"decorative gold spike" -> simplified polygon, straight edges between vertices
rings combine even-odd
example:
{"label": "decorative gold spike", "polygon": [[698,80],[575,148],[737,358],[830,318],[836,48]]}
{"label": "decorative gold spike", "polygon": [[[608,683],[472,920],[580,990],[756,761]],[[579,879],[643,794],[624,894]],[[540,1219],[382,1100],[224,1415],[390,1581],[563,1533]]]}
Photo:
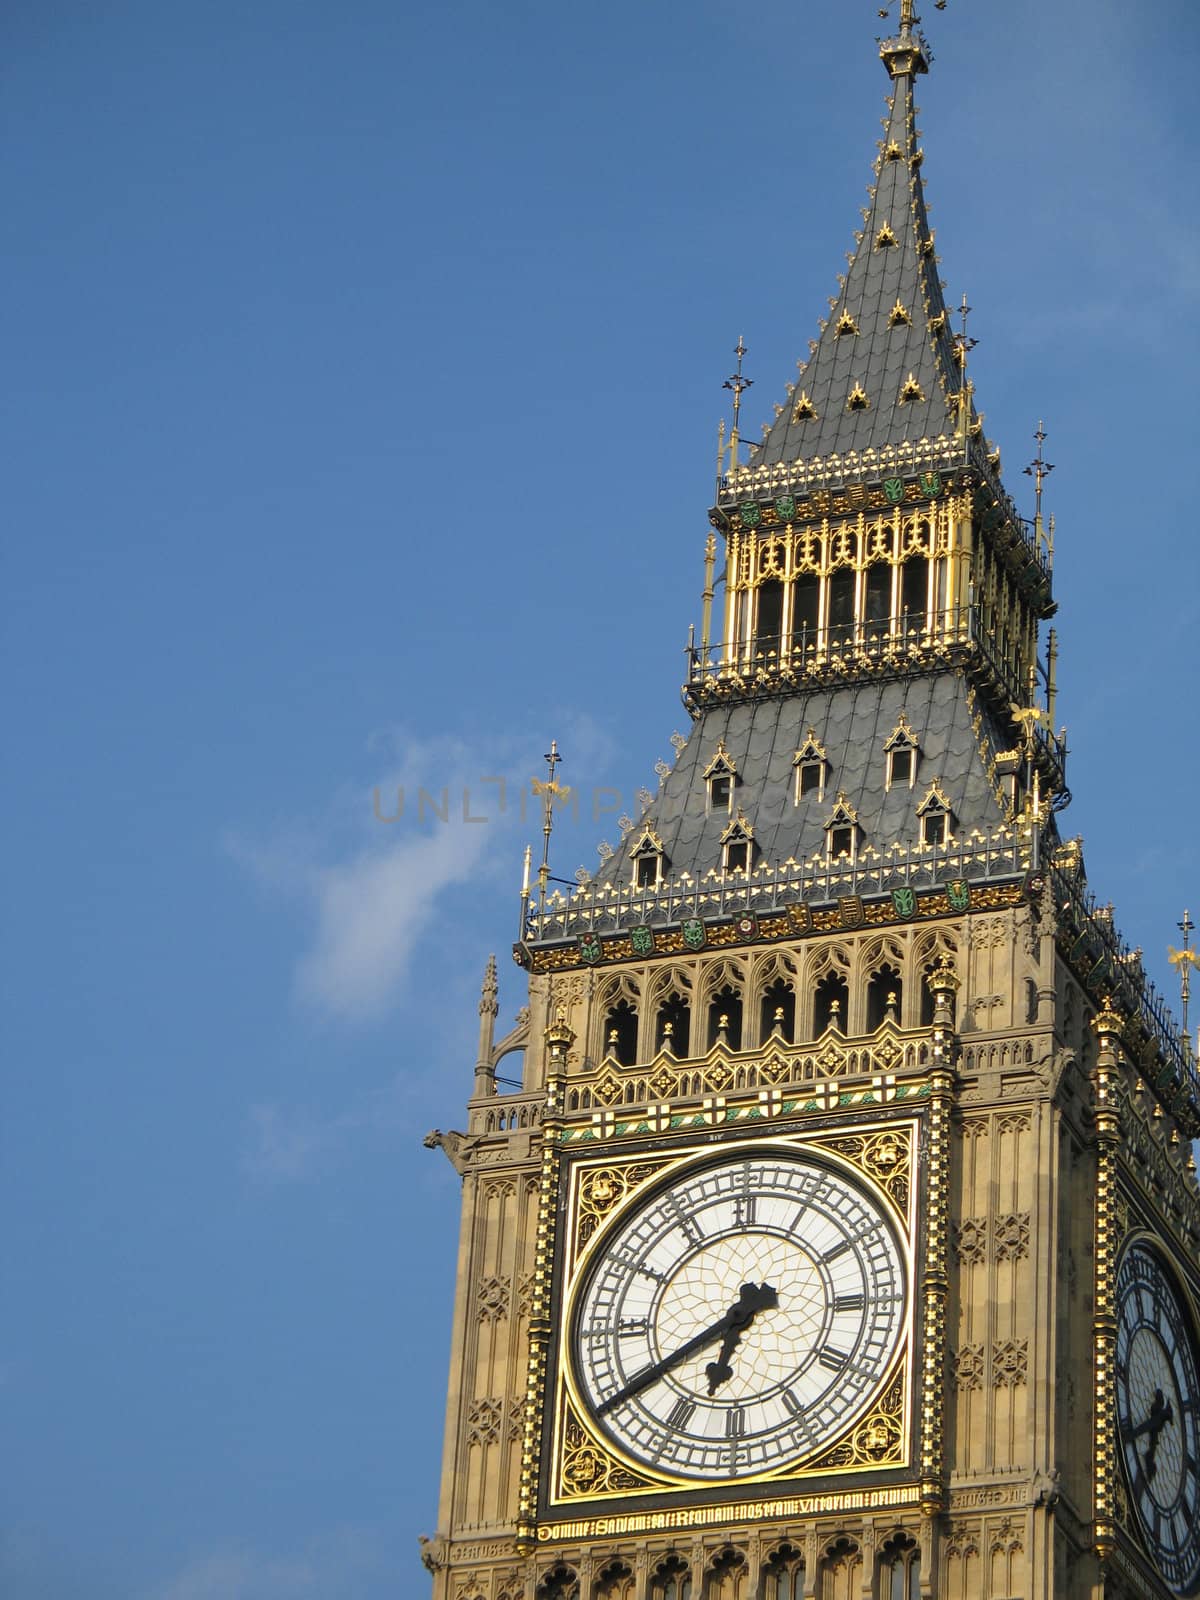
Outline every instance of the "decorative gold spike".
{"label": "decorative gold spike", "polygon": [[835,336],[840,337],[844,334],[851,334],[858,335],[860,330],[854,318],[847,309],[842,311],[835,328]]}
{"label": "decorative gold spike", "polygon": [[922,255],[928,257],[933,255],[935,248],[936,230],[930,230],[929,234],[921,243],[921,251]]}
{"label": "decorative gold spike", "polygon": [[903,150],[899,143],[893,140],[888,143],[884,152],[884,159],[888,161],[896,161],[903,159]]}
{"label": "decorative gold spike", "polygon": [[889,315],[889,327],[894,327],[898,325],[911,325],[912,319],[910,314],[898,297]]}
{"label": "decorative gold spike", "polygon": [[847,409],[851,411],[861,411],[869,408],[870,403],[869,398],[857,381],[847,400]]}
{"label": "decorative gold spike", "polygon": [[879,229],[875,237],[874,244],[874,249],[897,246],[898,240],[889,222],[886,219]]}
{"label": "decorative gold spike", "polygon": [[910,371],[900,393],[899,403],[904,404],[910,401],[924,401],[926,397],[914,373]]}

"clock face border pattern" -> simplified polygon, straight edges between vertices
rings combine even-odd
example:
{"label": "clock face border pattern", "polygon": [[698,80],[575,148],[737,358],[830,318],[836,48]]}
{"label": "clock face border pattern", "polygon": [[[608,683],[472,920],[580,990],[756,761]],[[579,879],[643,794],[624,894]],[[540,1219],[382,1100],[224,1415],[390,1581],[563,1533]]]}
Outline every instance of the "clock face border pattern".
{"label": "clock face border pattern", "polygon": [[1161,1577],[1174,1594],[1190,1597],[1200,1591],[1200,1344],[1191,1301],[1165,1251],[1150,1234],[1137,1233],[1126,1242],[1116,1269],[1116,1337],[1115,1392],[1118,1450],[1132,1515],[1129,1521]]}
{"label": "clock face border pattern", "polygon": [[[565,1164],[555,1294],[556,1339],[548,1389],[543,1512],[560,1512],[581,1502],[653,1495],[674,1501],[682,1491],[692,1499],[740,1496],[786,1480],[810,1479],[815,1488],[864,1473],[895,1480],[911,1475],[916,1461],[913,1392],[919,1224],[915,1182],[923,1119],[917,1116],[844,1123],[815,1132],[779,1132],[718,1142],[697,1140],[676,1151],[581,1152]],[[826,1170],[833,1186],[852,1196],[866,1219],[873,1213],[893,1241],[902,1293],[896,1334],[865,1390],[811,1444],[766,1463],[746,1463],[746,1471],[701,1474],[638,1455],[592,1414],[598,1406],[576,1368],[575,1334],[589,1289],[602,1276],[609,1248],[639,1216],[669,1203],[681,1185],[752,1162]],[[702,1360],[720,1359],[722,1339],[716,1333]],[[732,1308],[727,1295],[711,1312],[718,1319]]]}

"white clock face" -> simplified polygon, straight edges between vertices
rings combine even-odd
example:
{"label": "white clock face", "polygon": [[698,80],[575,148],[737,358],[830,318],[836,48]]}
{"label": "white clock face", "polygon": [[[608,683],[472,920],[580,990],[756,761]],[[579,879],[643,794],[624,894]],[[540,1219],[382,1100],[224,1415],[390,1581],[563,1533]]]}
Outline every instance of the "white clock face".
{"label": "white clock face", "polygon": [[908,1308],[905,1257],[885,1208],[838,1171],[800,1153],[771,1149],[696,1165],[623,1215],[597,1248],[596,1259],[574,1302],[572,1337],[577,1388],[593,1419],[629,1457],[669,1476],[714,1481],[757,1475],[813,1455],[839,1435],[868,1405],[884,1381],[901,1342]]}
{"label": "white clock face", "polygon": [[1167,1583],[1177,1594],[1190,1595],[1200,1588],[1200,1529],[1196,1526],[1200,1500],[1200,1393],[1191,1320],[1171,1279],[1154,1250],[1136,1242],[1125,1251],[1117,1276],[1117,1411],[1122,1453],[1132,1498],[1150,1553]]}

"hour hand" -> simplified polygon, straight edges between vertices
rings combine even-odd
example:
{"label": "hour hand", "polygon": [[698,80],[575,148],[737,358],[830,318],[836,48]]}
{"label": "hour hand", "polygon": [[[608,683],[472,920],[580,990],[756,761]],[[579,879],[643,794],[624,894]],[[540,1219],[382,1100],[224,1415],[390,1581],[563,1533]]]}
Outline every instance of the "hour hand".
{"label": "hour hand", "polygon": [[740,1342],[741,1334],[750,1324],[758,1311],[775,1308],[778,1304],[778,1295],[774,1287],[766,1283],[759,1285],[748,1283],[742,1286],[738,1300],[727,1315],[727,1325],[718,1357],[706,1367],[709,1397],[713,1395],[718,1387],[733,1376],[733,1370],[729,1363],[730,1356]]}

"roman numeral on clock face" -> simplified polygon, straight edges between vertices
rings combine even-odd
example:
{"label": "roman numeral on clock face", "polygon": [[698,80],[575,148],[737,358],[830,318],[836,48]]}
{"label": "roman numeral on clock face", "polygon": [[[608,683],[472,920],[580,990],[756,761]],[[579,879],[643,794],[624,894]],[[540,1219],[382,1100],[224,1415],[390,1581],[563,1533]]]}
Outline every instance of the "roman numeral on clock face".
{"label": "roman numeral on clock face", "polygon": [[821,1366],[831,1371],[840,1372],[848,1364],[850,1357],[848,1353],[840,1351],[831,1346],[827,1346],[818,1353],[818,1361]]}
{"label": "roman numeral on clock face", "polygon": [[833,1303],[834,1313],[850,1311],[862,1311],[865,1307],[865,1297],[862,1293],[837,1296]]}
{"label": "roman numeral on clock face", "polygon": [[685,1428],[696,1409],[694,1402],[684,1398],[679,1398],[676,1402],[668,1416],[667,1421],[669,1426],[680,1429]]}
{"label": "roman numeral on clock face", "polygon": [[726,1436],[732,1438],[738,1438],[744,1435],[745,1414],[743,1408],[734,1406],[730,1408],[726,1418]]}

